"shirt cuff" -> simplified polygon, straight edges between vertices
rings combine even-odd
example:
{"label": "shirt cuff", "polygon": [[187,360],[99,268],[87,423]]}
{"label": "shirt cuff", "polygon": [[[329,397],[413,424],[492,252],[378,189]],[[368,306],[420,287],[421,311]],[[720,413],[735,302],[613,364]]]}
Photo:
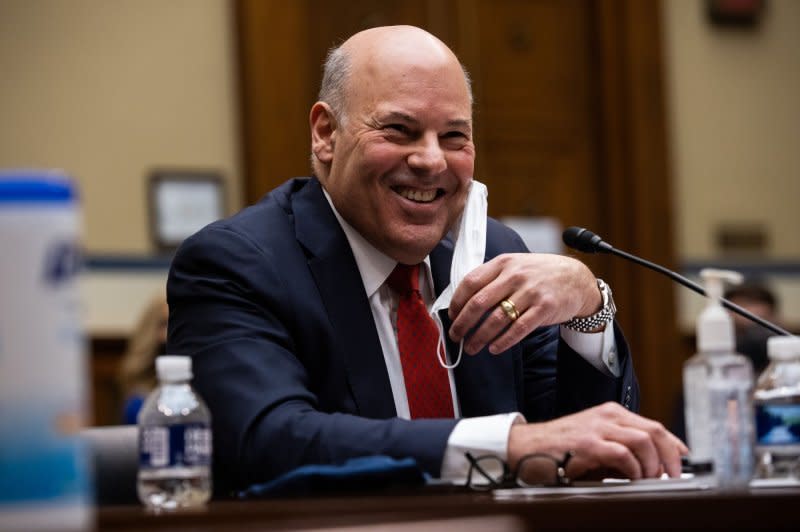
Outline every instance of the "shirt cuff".
{"label": "shirt cuff", "polygon": [[473,456],[494,455],[506,462],[507,456],[508,440],[511,426],[518,423],[525,423],[525,418],[519,413],[509,413],[496,415],[461,419],[450,434],[442,463],[441,474],[441,479],[451,481],[455,483],[465,483],[470,464],[464,455],[469,451]]}
{"label": "shirt cuff", "polygon": [[608,323],[603,332],[589,333],[581,333],[562,326],[560,328],[561,337],[572,349],[605,375],[612,377],[620,377],[621,371],[613,323]]}

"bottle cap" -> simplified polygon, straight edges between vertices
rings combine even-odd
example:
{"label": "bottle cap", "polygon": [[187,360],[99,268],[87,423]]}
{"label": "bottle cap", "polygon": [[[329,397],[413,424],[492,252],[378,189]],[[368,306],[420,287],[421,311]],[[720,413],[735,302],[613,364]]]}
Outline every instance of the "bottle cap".
{"label": "bottle cap", "polygon": [[192,363],[191,358],[187,356],[167,355],[156,357],[156,371],[159,380],[167,382],[186,381],[192,379]]}
{"label": "bottle cap", "polygon": [[774,336],[767,339],[767,345],[768,355],[771,360],[790,360],[796,358],[800,358],[800,337],[796,336]]}

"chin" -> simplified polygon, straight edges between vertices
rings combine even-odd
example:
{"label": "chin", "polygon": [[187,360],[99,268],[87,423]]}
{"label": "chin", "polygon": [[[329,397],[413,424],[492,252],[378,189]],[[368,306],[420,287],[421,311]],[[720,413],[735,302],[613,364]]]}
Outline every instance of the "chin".
{"label": "chin", "polygon": [[414,264],[422,262],[436,246],[442,238],[416,236],[413,240],[400,242],[393,247],[394,253],[389,254],[394,258],[405,264]]}

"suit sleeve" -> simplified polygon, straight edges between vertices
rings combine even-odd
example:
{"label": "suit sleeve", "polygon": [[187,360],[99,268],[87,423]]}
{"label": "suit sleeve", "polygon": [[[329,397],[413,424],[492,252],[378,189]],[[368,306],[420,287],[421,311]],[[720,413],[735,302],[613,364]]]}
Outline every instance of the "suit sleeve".
{"label": "suit sleeve", "polygon": [[457,420],[434,420],[368,419],[352,413],[333,412],[329,405],[321,404],[315,385],[333,366],[324,349],[310,353],[301,351],[299,335],[313,334],[314,326],[303,323],[320,323],[326,318],[321,305],[302,307],[306,298],[292,290],[302,290],[283,277],[276,258],[237,232],[213,225],[187,240],[176,255],[169,275],[167,291],[170,310],[168,350],[172,353],[193,356],[194,384],[212,412],[215,483],[218,494],[270,479],[301,465],[341,463],[351,457],[379,454],[400,458],[411,456],[428,472],[438,476],[447,439]]}
{"label": "suit sleeve", "polygon": [[634,411],[639,411],[639,390],[627,344],[620,329],[615,322],[615,333],[622,371],[620,377],[607,376],[599,371],[561,339],[558,325],[543,327],[535,331],[521,343],[522,359],[521,367],[522,377],[522,411],[528,421],[542,421],[569,414],[609,401],[617,402]]}

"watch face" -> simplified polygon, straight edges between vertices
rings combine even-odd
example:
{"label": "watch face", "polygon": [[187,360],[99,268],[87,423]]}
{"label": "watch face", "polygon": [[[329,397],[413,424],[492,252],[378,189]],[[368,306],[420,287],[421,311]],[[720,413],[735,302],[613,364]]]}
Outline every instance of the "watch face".
{"label": "watch face", "polygon": [[603,302],[603,308],[609,307],[612,314],[616,313],[616,307],[613,299],[612,292],[609,286],[605,282],[598,278],[598,285],[601,291]]}
{"label": "watch face", "polygon": [[605,282],[600,279],[597,280],[599,290],[601,292],[603,308],[608,305],[609,297],[609,291],[608,286]]}

